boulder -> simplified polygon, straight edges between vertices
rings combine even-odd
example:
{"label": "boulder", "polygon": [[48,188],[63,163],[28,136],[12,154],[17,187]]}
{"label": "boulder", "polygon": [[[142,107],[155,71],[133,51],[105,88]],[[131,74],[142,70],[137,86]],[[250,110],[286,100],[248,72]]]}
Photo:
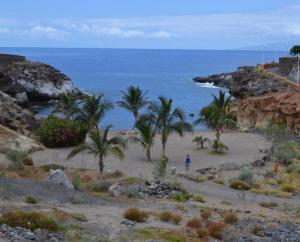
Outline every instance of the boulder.
{"label": "boulder", "polygon": [[23,107],[27,107],[29,106],[29,102],[28,97],[26,93],[27,92],[23,92],[21,93],[17,93],[15,97],[16,99],[17,104],[18,104]]}
{"label": "boulder", "polygon": [[69,181],[67,176],[66,175],[62,170],[58,169],[59,170],[51,170],[50,174],[46,179],[47,182],[58,184],[62,185],[68,188],[73,190],[74,189],[73,184]]}

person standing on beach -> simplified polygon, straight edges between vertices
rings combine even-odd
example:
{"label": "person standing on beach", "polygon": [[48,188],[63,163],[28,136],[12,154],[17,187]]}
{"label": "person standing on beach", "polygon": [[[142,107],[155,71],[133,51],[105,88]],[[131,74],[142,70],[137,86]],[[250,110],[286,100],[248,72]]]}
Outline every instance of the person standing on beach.
{"label": "person standing on beach", "polygon": [[191,161],[191,159],[189,155],[187,155],[185,162],[186,171],[188,172],[190,167]]}

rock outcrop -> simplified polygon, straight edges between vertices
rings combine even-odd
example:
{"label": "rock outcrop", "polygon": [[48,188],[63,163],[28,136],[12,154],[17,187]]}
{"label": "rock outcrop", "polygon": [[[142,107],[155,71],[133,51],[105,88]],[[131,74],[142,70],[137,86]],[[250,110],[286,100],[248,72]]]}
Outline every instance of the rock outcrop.
{"label": "rock outcrop", "polygon": [[8,62],[0,63],[0,91],[4,92],[16,98],[20,105],[28,105],[28,102],[43,102],[58,98],[59,94],[66,93],[76,95],[80,93],[78,89],[74,87],[70,78],[62,73],[60,71],[49,65],[38,62],[33,62],[26,60],[18,60]]}
{"label": "rock outcrop", "polygon": [[39,124],[40,120],[36,117],[35,117],[33,113],[28,110],[21,107],[17,104],[16,99],[15,99],[8,95],[0,91],[0,125],[2,125],[20,134],[27,136],[31,136],[32,132]]}
{"label": "rock outcrop", "polygon": [[44,148],[44,147],[33,140],[29,138],[19,134],[1,125],[0,126],[0,150],[4,151],[7,150],[14,150],[26,153],[30,153],[36,151],[45,149]]}
{"label": "rock outcrop", "polygon": [[253,128],[260,128],[265,127],[270,120],[276,120],[284,123],[292,130],[298,134],[300,134],[300,87],[299,87],[279,76],[265,70],[261,70],[256,67],[240,67],[236,72],[225,74],[215,75],[204,78],[194,78],[196,82],[203,80],[213,83],[218,86],[224,87],[228,88],[230,93],[237,98],[237,116],[239,129],[246,130]]}

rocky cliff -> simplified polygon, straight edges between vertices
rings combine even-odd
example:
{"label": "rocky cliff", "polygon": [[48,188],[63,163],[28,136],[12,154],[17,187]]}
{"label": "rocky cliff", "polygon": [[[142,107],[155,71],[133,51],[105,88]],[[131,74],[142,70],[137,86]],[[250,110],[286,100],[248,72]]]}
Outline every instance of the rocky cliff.
{"label": "rocky cliff", "polygon": [[28,105],[31,102],[44,102],[56,98],[63,93],[68,93],[74,95],[79,94],[79,90],[73,86],[71,79],[53,67],[49,65],[38,62],[32,62],[25,59],[23,60],[17,59],[14,61],[4,62],[0,62],[0,91],[7,93],[16,99],[18,103],[24,106]]}
{"label": "rocky cliff", "polygon": [[300,134],[300,88],[269,72],[252,67],[240,67],[236,72],[230,73],[225,73],[202,78],[195,78],[194,81],[209,82],[219,86],[228,88],[231,94],[237,98],[237,113],[238,125],[240,129],[245,130],[257,127],[265,127],[270,120],[277,120],[286,123],[289,128],[299,134]]}

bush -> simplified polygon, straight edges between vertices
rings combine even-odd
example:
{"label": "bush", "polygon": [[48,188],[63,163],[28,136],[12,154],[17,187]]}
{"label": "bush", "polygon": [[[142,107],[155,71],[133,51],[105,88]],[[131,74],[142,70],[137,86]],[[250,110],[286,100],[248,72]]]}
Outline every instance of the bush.
{"label": "bush", "polygon": [[144,211],[140,210],[137,208],[130,208],[126,210],[123,216],[124,216],[124,218],[132,221],[139,222],[143,222],[148,218],[148,214]]}
{"label": "bush", "polygon": [[294,186],[290,184],[282,184],[280,187],[280,189],[281,191],[291,193],[295,193],[297,190],[298,189]]}
{"label": "bush", "polygon": [[299,145],[295,142],[291,140],[288,141],[283,143],[279,145],[276,153],[276,157],[285,164],[288,165],[289,165],[292,163],[293,159],[298,158],[300,157]]}
{"label": "bush", "polygon": [[233,224],[237,222],[238,220],[237,214],[233,211],[226,211],[224,215],[224,222],[227,224]]}
{"label": "bush", "polygon": [[223,236],[223,232],[225,227],[225,224],[221,222],[213,222],[209,223],[209,224],[207,228],[210,236],[217,239],[222,240]]}
{"label": "bush", "polygon": [[104,192],[108,192],[109,188],[112,184],[111,182],[105,181],[100,181],[96,183],[93,183],[91,186],[91,190],[95,192],[100,192],[100,193]]}
{"label": "bush", "polygon": [[25,198],[25,202],[31,204],[37,204],[37,200],[33,197],[32,196],[28,196]]}
{"label": "bush", "polygon": [[202,227],[202,223],[200,218],[197,218],[195,217],[191,219],[187,221],[187,222],[186,226],[189,227],[193,228],[198,229]]}
{"label": "bush", "polygon": [[219,178],[216,178],[212,181],[217,184],[224,185],[225,183],[223,179]]}
{"label": "bush", "polygon": [[231,180],[230,187],[237,190],[250,190],[250,188],[251,188],[249,184],[243,181],[239,180],[233,180],[232,182]]}
{"label": "bush", "polygon": [[288,172],[291,172],[300,173],[300,163],[293,163],[289,165],[288,168]]}
{"label": "bush", "polygon": [[278,204],[275,202],[261,202],[260,205],[261,207],[268,208],[273,208],[278,207]]}
{"label": "bush", "polygon": [[254,225],[251,229],[251,233],[255,235],[257,235],[264,230],[263,229],[262,227],[258,225]]}
{"label": "bush", "polygon": [[60,229],[58,223],[44,214],[39,212],[30,212],[16,211],[12,211],[2,215],[0,218],[0,224],[6,224],[13,227],[20,227],[28,229],[32,231],[39,228],[41,229],[45,229],[51,231],[57,231]]}
{"label": "bush", "polygon": [[242,170],[240,172],[238,179],[249,184],[252,184],[253,182],[253,173],[247,168],[242,168]]}
{"label": "bush", "polygon": [[173,213],[169,211],[165,211],[160,214],[160,220],[166,222],[173,222],[175,224],[179,224],[182,219],[180,215]]}
{"label": "bush", "polygon": [[38,128],[36,133],[42,143],[47,147],[53,148],[56,147],[67,147],[79,145],[85,141],[87,131],[85,126],[77,122],[69,120],[59,118],[51,115],[47,119],[43,121],[40,127]]}
{"label": "bush", "polygon": [[177,192],[176,194],[175,192],[174,199],[178,202],[185,202],[189,200],[191,196],[191,195],[186,192]]}
{"label": "bush", "polygon": [[2,153],[6,155],[8,159],[14,162],[22,162],[26,157],[27,159],[27,153],[25,152],[20,151],[11,149],[2,149],[1,151],[0,149],[0,153]]}
{"label": "bush", "polygon": [[61,170],[65,170],[65,167],[61,165],[55,164],[50,164],[46,165],[40,166],[42,167],[40,168],[47,172],[49,172],[51,170],[56,170],[60,169]]}
{"label": "bush", "polygon": [[33,166],[34,165],[33,161],[31,157],[27,157],[22,160],[23,165],[28,166]]}
{"label": "bush", "polygon": [[205,228],[199,228],[198,230],[197,228],[197,233],[199,238],[202,239],[206,238],[208,235],[208,230]]}
{"label": "bush", "polygon": [[201,203],[205,203],[204,197],[201,195],[195,195],[194,198],[194,200]]}
{"label": "bush", "polygon": [[212,214],[213,213],[211,208],[205,208],[200,212],[200,216],[204,219],[207,220]]}
{"label": "bush", "polygon": [[122,171],[118,170],[115,170],[115,172],[113,174],[114,177],[122,177],[124,175]]}

